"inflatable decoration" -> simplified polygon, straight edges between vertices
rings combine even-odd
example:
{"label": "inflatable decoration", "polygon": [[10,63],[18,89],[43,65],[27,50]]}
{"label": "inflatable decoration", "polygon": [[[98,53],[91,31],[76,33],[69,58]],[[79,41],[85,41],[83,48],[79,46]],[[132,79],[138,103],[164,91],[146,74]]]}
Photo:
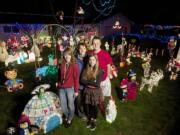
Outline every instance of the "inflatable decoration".
{"label": "inflatable decoration", "polygon": [[62,110],[61,110],[59,97],[54,93],[49,91],[44,91],[49,88],[50,88],[50,85],[48,84],[44,84],[38,86],[33,90],[31,94],[34,95],[29,101],[25,107],[23,113],[29,117],[31,124],[37,126],[45,133],[46,133],[52,130],[61,124],[62,124]]}

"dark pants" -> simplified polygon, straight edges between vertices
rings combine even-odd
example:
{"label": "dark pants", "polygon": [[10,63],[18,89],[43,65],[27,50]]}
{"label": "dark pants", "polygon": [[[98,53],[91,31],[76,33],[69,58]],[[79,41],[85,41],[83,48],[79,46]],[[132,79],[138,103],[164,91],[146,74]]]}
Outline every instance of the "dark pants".
{"label": "dark pants", "polygon": [[89,120],[90,119],[92,119],[90,118],[96,119],[98,114],[98,105],[96,105],[86,104],[86,105],[85,109]]}
{"label": "dark pants", "polygon": [[75,110],[76,114],[80,117],[85,117],[85,113],[84,108],[85,108],[84,99],[84,95],[83,97],[84,91],[82,90],[80,90],[78,95],[75,100]]}

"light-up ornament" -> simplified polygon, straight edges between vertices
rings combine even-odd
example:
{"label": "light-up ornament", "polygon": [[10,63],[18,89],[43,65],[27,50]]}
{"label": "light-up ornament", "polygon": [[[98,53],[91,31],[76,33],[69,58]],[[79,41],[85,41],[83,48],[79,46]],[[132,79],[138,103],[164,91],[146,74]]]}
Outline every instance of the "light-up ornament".
{"label": "light-up ornament", "polygon": [[58,13],[57,11],[57,15],[62,22],[64,19],[64,12],[63,11],[59,11]]}
{"label": "light-up ornament", "polygon": [[84,13],[85,13],[83,8],[80,6],[77,11],[78,14],[80,15],[84,15]]}
{"label": "light-up ornament", "polygon": [[113,24],[113,29],[121,29],[123,27],[121,26],[119,21],[115,21],[114,26]]}

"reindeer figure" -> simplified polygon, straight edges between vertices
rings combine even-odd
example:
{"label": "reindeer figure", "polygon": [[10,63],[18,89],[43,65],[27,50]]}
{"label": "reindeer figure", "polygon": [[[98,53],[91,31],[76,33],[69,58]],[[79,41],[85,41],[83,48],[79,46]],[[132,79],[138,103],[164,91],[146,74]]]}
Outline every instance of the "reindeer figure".
{"label": "reindeer figure", "polygon": [[142,91],[142,90],[146,84],[147,86],[148,84],[148,91],[151,93],[154,86],[157,87],[159,83],[160,80],[163,79],[164,75],[163,76],[163,71],[160,69],[156,70],[158,71],[153,71],[150,76],[150,78],[142,77],[142,81],[140,87],[140,91]]}

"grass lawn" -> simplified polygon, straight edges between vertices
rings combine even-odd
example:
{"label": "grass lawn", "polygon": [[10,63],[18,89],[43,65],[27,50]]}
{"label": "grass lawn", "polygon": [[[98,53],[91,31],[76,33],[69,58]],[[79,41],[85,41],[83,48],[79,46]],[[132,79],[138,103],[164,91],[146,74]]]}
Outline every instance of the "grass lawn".
{"label": "grass lawn", "polygon": [[[129,68],[134,68],[137,72],[137,79],[140,84],[140,78],[142,75],[141,61],[136,59],[132,59],[134,65],[120,69],[118,78],[112,80],[113,94],[115,98],[117,108],[118,112],[116,120],[111,124],[107,123],[100,113],[99,113],[97,121],[97,129],[93,132],[86,128],[86,123],[77,117],[74,118],[73,123],[71,127],[67,129],[62,125],[51,132],[47,134],[50,135],[89,135],[151,135],[176,135],[180,134],[179,126],[180,116],[180,77],[178,77],[176,81],[169,81],[167,72],[164,74],[165,76],[163,80],[161,80],[158,87],[153,89],[152,93],[147,92],[146,87],[142,92],[138,91],[137,99],[138,100],[124,103],[119,98],[118,88],[120,80],[124,77]],[[16,93],[9,93],[2,87],[0,87],[0,100],[1,98],[0,107],[0,135],[5,135],[6,130],[10,126],[16,126],[18,119],[26,104],[31,97],[30,93],[36,85],[34,79],[34,75],[35,69],[33,63],[28,63],[30,64],[17,65],[18,73],[18,78],[22,78],[24,81],[24,90],[20,91]],[[167,59],[166,55],[163,57],[154,57],[152,60],[152,69],[162,68],[163,70],[167,63]],[[44,79],[44,83],[50,82],[51,86],[50,90],[56,92],[55,83],[56,77]],[[3,76],[5,70],[4,68],[4,64],[0,64],[0,72],[1,78],[0,85],[2,86],[5,79]]]}

